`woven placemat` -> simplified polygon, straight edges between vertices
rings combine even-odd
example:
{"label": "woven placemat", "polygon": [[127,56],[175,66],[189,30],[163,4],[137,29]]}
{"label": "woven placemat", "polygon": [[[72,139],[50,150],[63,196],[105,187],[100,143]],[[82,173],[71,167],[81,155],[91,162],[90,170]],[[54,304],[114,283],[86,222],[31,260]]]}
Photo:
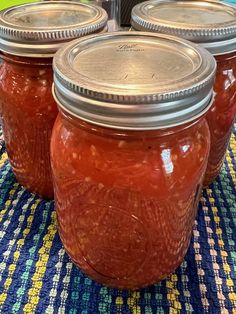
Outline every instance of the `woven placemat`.
{"label": "woven placemat", "polygon": [[145,289],[133,292],[107,288],[93,281],[83,274],[70,261],[61,244],[56,228],[53,202],[46,202],[29,193],[17,183],[9,165],[2,135],[0,129],[0,313],[67,313],[71,314],[78,313],[86,314],[107,313],[214,313],[236,313],[236,174],[236,132],[232,135],[231,142],[221,174],[210,188],[204,191],[202,197],[190,247],[186,256],[185,260],[176,272],[160,283]]}

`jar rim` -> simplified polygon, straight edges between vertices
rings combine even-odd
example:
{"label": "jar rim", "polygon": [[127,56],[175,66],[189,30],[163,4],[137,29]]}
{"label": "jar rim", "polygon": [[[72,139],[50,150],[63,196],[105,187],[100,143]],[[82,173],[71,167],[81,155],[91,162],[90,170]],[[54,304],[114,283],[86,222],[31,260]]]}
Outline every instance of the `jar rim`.
{"label": "jar rim", "polygon": [[216,62],[213,56],[204,49],[190,42],[177,37],[162,34],[137,32],[116,32],[81,38],[66,44],[57,52],[53,60],[54,78],[54,95],[58,104],[84,119],[101,125],[105,125],[117,128],[134,129],[156,129],[183,123],[203,112],[210,102],[216,69]]}
{"label": "jar rim", "polygon": [[130,131],[150,131],[168,129],[181,126],[186,124],[193,123],[206,115],[210,108],[211,108],[214,101],[214,97],[215,97],[213,90],[211,91],[209,95],[208,102],[204,109],[196,115],[193,116],[187,120],[176,123],[165,125],[157,126],[159,125],[145,126],[139,126],[138,124],[135,126],[127,126],[123,125],[111,124],[92,119],[90,119],[69,109],[68,106],[64,105],[61,100],[58,96],[56,90],[55,85],[53,82],[52,89],[52,93],[55,101],[62,112],[67,114],[72,117],[77,118],[85,122],[90,123],[94,125],[110,129],[112,129]]}
{"label": "jar rim", "polygon": [[108,17],[106,11],[102,8],[95,5],[88,4],[72,1],[49,1],[45,2],[40,2],[17,5],[0,11],[0,50],[10,54],[28,57],[39,57],[43,58],[52,57],[62,44],[75,38],[102,31],[106,28]]}
{"label": "jar rim", "polygon": [[216,62],[212,55],[204,49],[183,39],[167,35],[150,33],[134,32],[118,32],[92,36],[88,36],[73,41],[63,46],[54,57],[53,66],[54,70],[55,96],[61,105],[79,116],[99,124],[128,129],[145,129],[158,128],[184,122],[203,111],[210,101],[216,68]]}
{"label": "jar rim", "polygon": [[[225,54],[236,51],[236,8],[233,4],[219,2],[214,0],[201,1],[189,0],[184,1],[180,0],[150,0],[136,5],[132,10],[131,16],[131,24],[135,30],[158,32],[177,36],[194,42],[200,44],[214,55]],[[214,14],[214,21],[211,19]]]}

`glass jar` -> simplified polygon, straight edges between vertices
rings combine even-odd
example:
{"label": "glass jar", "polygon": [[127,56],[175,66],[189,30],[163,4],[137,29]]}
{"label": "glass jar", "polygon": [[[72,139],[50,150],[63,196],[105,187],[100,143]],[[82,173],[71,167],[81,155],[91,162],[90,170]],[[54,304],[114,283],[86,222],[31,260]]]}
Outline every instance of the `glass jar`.
{"label": "glass jar", "polygon": [[157,32],[174,35],[190,40],[202,45],[214,55],[217,62],[217,70],[214,88],[215,96],[215,100],[211,109],[208,113],[207,118],[211,134],[211,149],[206,173],[204,183],[205,186],[209,185],[218,175],[222,166],[232,130],[234,124],[236,111],[236,11],[236,7],[225,3],[212,1],[171,1],[173,0],[163,1],[156,0],[142,3],[134,7],[132,13],[132,25],[134,30]]}
{"label": "glass jar", "polygon": [[51,133],[58,111],[51,92],[51,88],[53,79],[52,66],[52,59],[24,58],[5,54],[1,56],[3,64],[0,68],[0,110],[5,142],[9,159],[13,170],[19,182],[31,191],[36,192],[40,195],[47,198],[53,198],[53,192],[49,150]]}
{"label": "glass jar", "polygon": [[219,174],[224,161],[232,130],[234,126],[236,111],[236,50],[235,52],[216,56],[217,66],[216,79],[214,87],[215,95],[215,100],[207,116],[208,125],[211,131],[211,145],[210,156],[204,181],[205,186],[209,185]]}
{"label": "glass jar", "polygon": [[[14,173],[17,179],[23,186],[45,198],[53,198],[53,188],[51,174],[49,147],[52,128],[58,112],[57,107],[51,92],[53,78],[52,63],[52,57],[57,50],[64,42],[79,36],[102,30],[106,27],[107,14],[102,9],[71,2],[49,2],[18,6],[4,10],[0,14],[0,56],[1,60],[0,67],[0,113],[8,156]],[[50,19],[47,18],[50,12]]]}
{"label": "glass jar", "polygon": [[[117,31],[120,29],[121,21],[121,0],[69,0],[75,2],[79,2],[91,5],[96,5],[101,7],[107,12],[108,18],[107,24],[108,30],[108,32],[112,32]],[[53,1],[51,0],[40,0],[43,1]]]}
{"label": "glass jar", "polygon": [[148,33],[121,32],[88,37],[65,45],[56,55],[54,61],[54,96],[60,111],[53,130],[51,145],[51,157],[55,195],[55,200],[60,236],[66,250],[74,262],[86,273],[99,282],[113,287],[134,289],[146,286],[159,281],[173,271],[182,261],[189,245],[210,147],[210,138],[208,126],[204,117],[210,106],[215,67],[214,58],[205,50],[178,38]]}
{"label": "glass jar", "polygon": [[[108,32],[112,32],[117,31],[120,29],[121,20],[120,22],[121,16],[121,9],[120,5],[121,5],[120,0],[80,0],[80,2],[95,5],[97,5],[101,7],[107,12],[108,16],[107,26],[108,28]],[[72,0],[74,1],[76,0]]]}

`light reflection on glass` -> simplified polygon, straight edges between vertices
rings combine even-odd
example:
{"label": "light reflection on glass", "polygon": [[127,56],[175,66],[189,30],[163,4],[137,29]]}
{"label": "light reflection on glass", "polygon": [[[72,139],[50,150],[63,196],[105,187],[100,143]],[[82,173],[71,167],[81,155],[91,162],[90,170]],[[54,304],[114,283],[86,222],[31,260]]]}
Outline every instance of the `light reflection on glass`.
{"label": "light reflection on glass", "polygon": [[161,154],[163,163],[167,174],[171,174],[172,173],[174,168],[171,158],[171,153],[170,149],[164,149]]}
{"label": "light reflection on glass", "polygon": [[223,74],[227,76],[228,78],[229,79],[225,80],[225,90],[226,90],[234,83],[236,79],[235,77],[232,69],[227,70],[223,71]]}
{"label": "light reflection on glass", "polygon": [[185,145],[183,147],[182,145],[182,150],[185,154],[187,152],[190,146],[191,145]]}

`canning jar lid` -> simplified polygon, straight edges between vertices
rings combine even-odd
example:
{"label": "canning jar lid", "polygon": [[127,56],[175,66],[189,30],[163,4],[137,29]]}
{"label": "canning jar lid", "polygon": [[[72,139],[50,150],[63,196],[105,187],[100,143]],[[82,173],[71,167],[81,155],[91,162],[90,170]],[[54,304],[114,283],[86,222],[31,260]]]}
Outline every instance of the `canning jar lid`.
{"label": "canning jar lid", "polygon": [[64,1],[50,1],[46,2],[31,3],[15,6],[0,11],[0,50],[9,54],[16,55],[34,57],[49,57],[54,55],[61,45],[63,43],[72,39],[96,32],[102,31],[106,25],[108,17],[106,11],[99,7],[83,4],[78,2]]}
{"label": "canning jar lid", "polygon": [[214,55],[229,53],[236,50],[236,6],[213,0],[205,1],[187,0],[183,1],[167,0],[152,0],[141,3],[135,6],[132,11],[132,18],[131,23],[135,30],[158,32],[178,36],[202,45]]}
{"label": "canning jar lid", "polygon": [[84,37],[66,44],[56,53],[53,64],[54,72],[54,79],[53,94],[60,108],[65,111],[86,121],[102,126],[120,129],[141,130],[157,129],[182,124],[195,119],[208,110],[212,95],[212,89],[216,67],[216,63],[213,57],[207,50],[180,38],[162,34],[135,32],[116,32]]}

